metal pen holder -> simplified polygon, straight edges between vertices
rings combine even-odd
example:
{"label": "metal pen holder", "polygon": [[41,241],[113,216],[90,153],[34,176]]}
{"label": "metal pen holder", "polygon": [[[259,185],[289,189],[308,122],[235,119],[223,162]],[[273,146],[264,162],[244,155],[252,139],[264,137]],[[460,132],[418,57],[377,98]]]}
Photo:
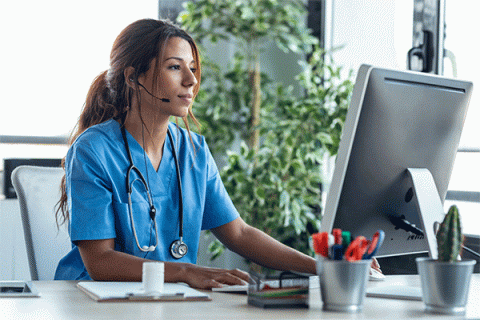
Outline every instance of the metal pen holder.
{"label": "metal pen holder", "polygon": [[360,312],[363,308],[363,304],[366,293],[366,287],[371,263],[372,259],[354,261],[336,260],[332,260],[319,257],[317,260],[317,273],[319,274],[320,282],[321,298],[323,302],[323,310],[328,311],[347,312],[351,313]]}

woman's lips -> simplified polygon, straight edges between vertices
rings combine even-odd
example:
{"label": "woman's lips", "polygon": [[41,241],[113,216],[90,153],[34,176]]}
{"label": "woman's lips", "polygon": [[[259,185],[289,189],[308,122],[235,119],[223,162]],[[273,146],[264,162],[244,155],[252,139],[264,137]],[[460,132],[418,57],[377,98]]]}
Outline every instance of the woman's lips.
{"label": "woman's lips", "polygon": [[178,95],[179,98],[189,103],[192,101],[193,97],[193,95],[189,94],[186,94],[182,95]]}

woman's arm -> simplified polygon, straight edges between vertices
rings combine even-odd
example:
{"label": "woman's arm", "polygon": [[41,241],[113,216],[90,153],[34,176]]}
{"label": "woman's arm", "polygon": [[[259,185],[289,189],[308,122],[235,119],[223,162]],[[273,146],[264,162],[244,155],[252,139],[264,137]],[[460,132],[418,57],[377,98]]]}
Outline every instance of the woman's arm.
{"label": "woman's arm", "polygon": [[[211,230],[214,234],[226,247],[258,264],[272,269],[286,271],[294,271],[306,273],[316,274],[316,260],[311,257],[289,247],[279,242],[263,232],[245,223],[241,218],[237,218],[236,220]],[[373,258],[371,267],[381,273],[380,266],[375,258]]]}
{"label": "woman's arm", "polygon": [[316,274],[316,261],[311,257],[289,247],[283,244],[261,231],[245,223],[240,217],[231,222],[211,230],[213,233],[226,247],[244,257],[260,265],[277,270],[288,271],[294,271],[313,274]]}
{"label": "woman's arm", "polygon": [[[78,241],[77,245],[86,268],[92,279],[104,281],[142,281],[142,268],[143,262],[151,260],[141,258],[114,250],[114,239],[106,239],[104,240],[88,240]],[[188,263],[172,262],[165,262],[165,282],[183,282],[188,284],[192,287],[203,289],[210,289],[214,287],[222,287],[221,283],[230,285],[241,284],[248,280],[248,274],[239,270],[230,270],[202,267]]]}

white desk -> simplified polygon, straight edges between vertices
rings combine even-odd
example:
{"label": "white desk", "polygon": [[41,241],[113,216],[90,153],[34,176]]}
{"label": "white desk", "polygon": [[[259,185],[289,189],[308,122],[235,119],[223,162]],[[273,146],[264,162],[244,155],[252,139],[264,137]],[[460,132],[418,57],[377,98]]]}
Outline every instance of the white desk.
{"label": "white desk", "polygon": [[[78,289],[75,281],[38,281],[34,283],[42,296],[38,298],[0,298],[0,317],[10,319],[149,319],[298,319],[404,319],[419,318],[450,319],[455,317],[425,314],[423,302],[373,298],[366,298],[363,312],[356,314],[323,312],[318,287],[310,290],[310,309],[262,309],[248,305],[246,295],[210,292],[213,301],[203,302],[96,302]],[[474,274],[471,283],[466,318],[480,318],[480,274]],[[418,276],[389,276],[386,282],[378,283],[370,282],[369,285],[379,285],[390,283],[417,285],[419,281]]]}

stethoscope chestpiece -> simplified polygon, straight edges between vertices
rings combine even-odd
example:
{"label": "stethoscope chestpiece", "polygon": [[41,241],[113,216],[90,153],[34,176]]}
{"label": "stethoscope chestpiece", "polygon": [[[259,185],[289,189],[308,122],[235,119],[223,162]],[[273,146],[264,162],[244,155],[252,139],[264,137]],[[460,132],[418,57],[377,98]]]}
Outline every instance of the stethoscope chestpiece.
{"label": "stethoscope chestpiece", "polygon": [[173,258],[178,259],[179,259],[183,257],[187,254],[188,250],[188,248],[186,244],[180,239],[181,240],[176,240],[173,242],[172,243],[170,247],[170,252]]}

